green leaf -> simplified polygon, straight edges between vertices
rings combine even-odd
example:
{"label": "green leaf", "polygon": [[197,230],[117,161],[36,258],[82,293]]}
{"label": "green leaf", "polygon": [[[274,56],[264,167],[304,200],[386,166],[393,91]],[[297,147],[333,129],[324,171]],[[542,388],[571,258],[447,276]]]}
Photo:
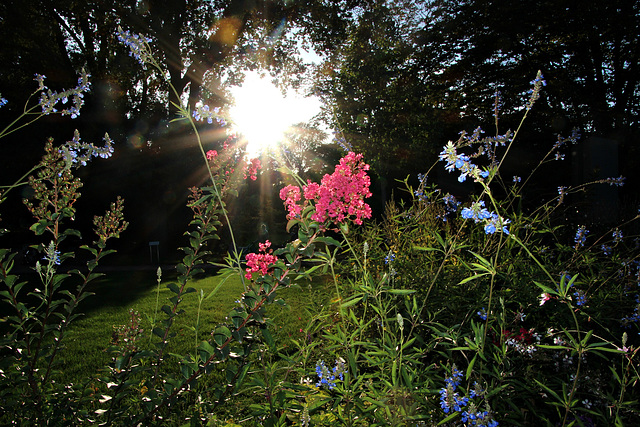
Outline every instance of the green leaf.
{"label": "green leaf", "polygon": [[466,380],[470,380],[468,379],[470,378],[477,358],[477,353],[472,359],[468,366],[467,370],[466,371]]}
{"label": "green leaf", "polygon": [[352,306],[356,304],[364,298],[361,295],[360,297],[356,297],[351,299],[344,303],[339,306],[343,309]]}
{"label": "green leaf", "polygon": [[331,237],[330,237],[324,236],[326,237],[319,237],[314,240],[318,242],[324,243],[331,246],[341,247],[341,243],[337,240]]}
{"label": "green leaf", "polygon": [[454,412],[442,420],[437,424],[438,426],[444,424],[458,416],[458,412]]}
{"label": "green leaf", "polygon": [[261,331],[263,336],[264,337],[267,344],[271,349],[275,349],[275,342],[273,337],[269,329],[265,326],[260,328]]}
{"label": "green leaf", "polygon": [[51,224],[50,221],[46,220],[47,219],[42,219],[36,223],[31,226],[30,229],[32,231],[37,235],[41,235],[46,231],[47,227]]}
{"label": "green leaf", "polygon": [[412,294],[416,292],[415,290],[405,289],[390,289],[385,292],[387,292],[391,294],[398,295],[407,295]]}
{"label": "green leaf", "polygon": [[181,293],[180,292],[178,286],[174,283],[171,282],[167,284],[166,287],[174,293],[177,294]]}
{"label": "green leaf", "polygon": [[220,346],[225,342],[232,336],[231,332],[228,327],[224,326],[219,326],[214,332],[213,336],[214,338],[215,343],[219,346]]}

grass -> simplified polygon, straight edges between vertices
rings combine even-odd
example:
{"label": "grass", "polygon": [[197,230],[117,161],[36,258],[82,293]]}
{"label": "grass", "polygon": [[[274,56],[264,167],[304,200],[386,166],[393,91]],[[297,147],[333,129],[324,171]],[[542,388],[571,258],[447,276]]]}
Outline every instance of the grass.
{"label": "grass", "polygon": [[[107,350],[111,345],[115,327],[129,323],[129,310],[135,310],[142,316],[143,342],[150,343],[152,321],[157,308],[157,317],[160,321],[164,315],[159,308],[168,303],[168,298],[173,295],[166,286],[170,278],[157,286],[156,272],[151,271],[112,272],[90,285],[90,289],[95,295],[88,298],[78,311],[85,314],[71,324],[64,340],[65,348],[58,356],[58,368],[63,376],[58,380],[66,383],[85,381],[92,377],[111,361]],[[176,318],[172,331],[177,334],[170,342],[169,352],[179,354],[193,353],[197,345],[208,337],[217,324],[224,322],[227,314],[235,305],[243,290],[239,277],[230,277],[211,298],[203,300],[200,310],[200,325],[197,339],[194,329],[197,319],[200,291],[206,298],[221,280],[221,275],[211,274],[188,283],[198,292],[187,294],[179,307],[186,311]],[[311,307],[328,299],[323,279],[311,283],[307,282],[279,291],[279,297],[284,299],[288,305],[268,307],[268,316],[273,322],[273,332],[278,346],[287,347],[290,339],[302,339],[306,327],[317,307]]]}

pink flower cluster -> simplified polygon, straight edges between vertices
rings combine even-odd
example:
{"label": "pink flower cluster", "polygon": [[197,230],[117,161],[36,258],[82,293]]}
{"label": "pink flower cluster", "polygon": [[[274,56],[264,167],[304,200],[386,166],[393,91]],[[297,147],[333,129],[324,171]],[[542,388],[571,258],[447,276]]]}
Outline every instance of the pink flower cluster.
{"label": "pink flower cluster", "polygon": [[244,179],[250,178],[255,181],[257,178],[257,173],[260,168],[261,170],[261,163],[259,159],[255,158],[249,161],[244,172]]}
{"label": "pink flower cluster", "polygon": [[267,239],[264,243],[259,243],[259,253],[250,253],[246,255],[247,265],[245,277],[248,279],[252,279],[252,273],[260,271],[263,276],[269,274],[270,266],[276,263],[277,259],[276,255],[272,255],[272,250],[268,249],[272,243]]}
{"label": "pink flower cluster", "polygon": [[287,219],[295,218],[299,218],[302,210],[302,206],[297,203],[301,200],[301,191],[299,187],[294,185],[287,185],[286,187],[282,188],[279,194],[281,199],[284,200],[288,212]]}
{"label": "pink flower cluster", "polygon": [[215,150],[209,150],[208,152],[207,150],[206,156],[207,160],[211,161],[215,159],[218,155],[217,151]]}
{"label": "pink flower cluster", "polygon": [[[370,184],[370,179],[366,172],[370,168],[362,159],[363,155],[350,152],[340,161],[332,175],[326,174],[319,184],[308,181],[307,185],[303,187],[305,204],[309,201],[315,202],[316,211],[310,218],[321,223],[331,222],[339,224],[350,218],[357,224],[362,224],[362,218],[371,218],[371,208],[364,200],[372,195],[369,190]],[[290,185],[280,190],[280,198],[284,201],[288,211],[288,218],[299,218],[303,206],[297,204],[301,199],[300,188]]]}

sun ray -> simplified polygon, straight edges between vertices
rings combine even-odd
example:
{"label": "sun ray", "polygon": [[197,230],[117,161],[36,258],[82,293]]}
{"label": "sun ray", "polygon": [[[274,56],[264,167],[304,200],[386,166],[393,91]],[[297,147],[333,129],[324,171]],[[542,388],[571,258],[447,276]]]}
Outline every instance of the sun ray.
{"label": "sun ray", "polygon": [[289,91],[285,97],[275,85],[265,78],[254,72],[248,72],[242,85],[231,90],[235,103],[230,112],[234,130],[245,138],[247,143],[247,154],[251,157],[256,157],[262,152],[274,147],[285,139],[285,133],[293,124],[307,121],[320,111],[320,101],[316,98],[301,96],[294,91]]}

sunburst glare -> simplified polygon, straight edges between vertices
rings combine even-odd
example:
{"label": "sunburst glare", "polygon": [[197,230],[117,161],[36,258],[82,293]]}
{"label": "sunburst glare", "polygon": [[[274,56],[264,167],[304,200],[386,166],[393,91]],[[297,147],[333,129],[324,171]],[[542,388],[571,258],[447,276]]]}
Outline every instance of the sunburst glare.
{"label": "sunburst glare", "polygon": [[233,124],[234,130],[245,138],[247,142],[247,154],[251,157],[255,157],[264,151],[280,143],[284,138],[284,133],[294,124],[307,121],[320,111],[320,102],[317,98],[309,97],[303,97],[293,90],[288,91],[285,97],[277,87],[267,79],[254,72],[248,72],[242,86],[234,87],[231,91],[236,103],[230,110],[230,114]]}

